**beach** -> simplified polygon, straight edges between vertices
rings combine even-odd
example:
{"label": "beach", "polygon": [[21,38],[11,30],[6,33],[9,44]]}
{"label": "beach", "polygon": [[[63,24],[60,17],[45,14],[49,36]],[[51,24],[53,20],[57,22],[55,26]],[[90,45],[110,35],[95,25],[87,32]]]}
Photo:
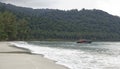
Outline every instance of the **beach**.
{"label": "beach", "polygon": [[53,61],[49,59],[45,58],[41,55],[33,54],[31,54],[29,50],[27,50],[15,47],[9,44],[11,43],[8,42],[0,42],[0,69],[67,69],[67,68],[61,65],[56,64],[55,61]]}

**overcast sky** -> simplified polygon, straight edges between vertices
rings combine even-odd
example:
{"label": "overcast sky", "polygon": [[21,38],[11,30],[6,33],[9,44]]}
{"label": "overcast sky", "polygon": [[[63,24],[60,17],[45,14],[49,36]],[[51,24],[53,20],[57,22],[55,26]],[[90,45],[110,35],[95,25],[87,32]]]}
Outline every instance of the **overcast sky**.
{"label": "overcast sky", "polygon": [[111,14],[120,16],[120,0],[0,0],[2,2],[9,3],[19,6],[29,7],[36,8],[43,8],[58,9],[66,10],[73,9],[79,9],[79,10],[83,8],[90,9],[98,9],[103,10]]}

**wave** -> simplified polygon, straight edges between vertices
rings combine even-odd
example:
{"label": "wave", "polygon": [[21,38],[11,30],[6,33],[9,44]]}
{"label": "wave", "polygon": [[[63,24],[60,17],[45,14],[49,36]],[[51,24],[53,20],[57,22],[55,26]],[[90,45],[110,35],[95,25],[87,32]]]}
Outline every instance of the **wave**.
{"label": "wave", "polygon": [[[21,41],[19,42],[13,42],[10,44],[16,45],[14,46],[25,48],[30,50],[32,54],[33,53],[36,54],[40,54],[44,55],[45,58],[48,58],[52,60],[56,61],[56,64],[60,64],[65,66],[71,69],[118,69],[120,68],[119,64],[120,66],[120,58],[119,54],[118,54],[114,56],[106,54],[97,53],[98,50],[97,49],[95,53],[95,50],[93,54],[92,52],[80,49],[70,49],[72,48],[67,49],[65,48],[64,50],[64,48],[45,46],[38,45],[30,44],[26,42]],[[111,52],[111,54],[114,54],[110,51],[108,49],[109,54]],[[114,44],[110,44],[111,47]],[[104,51],[102,50],[100,51],[104,53]],[[99,49],[102,49],[98,47],[96,47]],[[116,45],[120,45],[118,44],[120,43],[116,44]],[[94,49],[95,48],[91,49],[94,50]],[[120,53],[120,51],[117,52]],[[107,50],[106,48],[105,50]]]}

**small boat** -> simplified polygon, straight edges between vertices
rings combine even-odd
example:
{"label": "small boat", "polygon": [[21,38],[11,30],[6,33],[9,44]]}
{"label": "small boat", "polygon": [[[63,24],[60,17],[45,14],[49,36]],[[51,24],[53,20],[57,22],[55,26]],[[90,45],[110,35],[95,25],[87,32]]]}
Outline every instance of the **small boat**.
{"label": "small boat", "polygon": [[86,39],[77,41],[77,43],[92,43],[92,41],[90,40],[84,40]]}

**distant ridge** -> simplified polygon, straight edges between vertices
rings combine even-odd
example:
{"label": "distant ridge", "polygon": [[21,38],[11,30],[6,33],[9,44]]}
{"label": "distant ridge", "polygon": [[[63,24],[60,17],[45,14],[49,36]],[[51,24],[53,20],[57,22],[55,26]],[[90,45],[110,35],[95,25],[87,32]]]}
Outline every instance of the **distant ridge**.
{"label": "distant ridge", "polygon": [[69,40],[84,39],[101,40],[109,40],[111,41],[116,40],[120,40],[120,17],[116,16],[114,16],[108,13],[101,10],[95,9],[90,10],[86,9],[83,8],[83,9],[79,11],[80,10],[74,9],[66,11],[57,9],[34,9],[30,8],[22,7],[15,6],[10,4],[0,3],[0,12],[9,11],[13,13],[17,16],[18,20],[20,18],[24,18],[29,22],[29,26],[31,33],[29,37],[36,40],[47,39],[62,39]]}

